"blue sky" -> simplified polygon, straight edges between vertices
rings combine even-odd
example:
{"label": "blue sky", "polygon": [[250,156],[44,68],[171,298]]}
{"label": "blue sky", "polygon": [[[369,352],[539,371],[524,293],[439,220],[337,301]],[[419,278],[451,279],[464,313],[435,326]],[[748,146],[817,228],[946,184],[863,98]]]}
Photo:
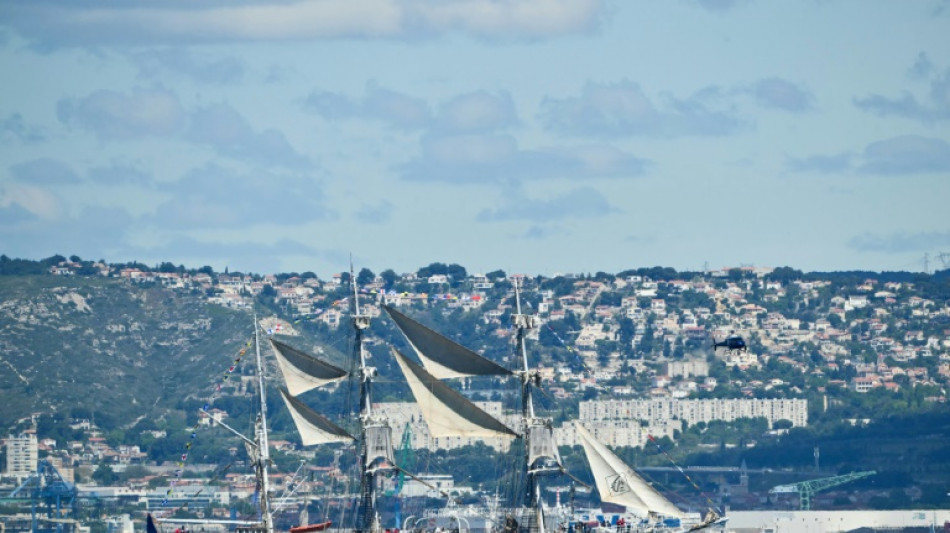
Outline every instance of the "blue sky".
{"label": "blue sky", "polygon": [[433,262],[459,263],[473,273],[495,270],[536,274],[612,272],[655,264],[688,270],[746,265],[791,266],[805,270],[922,270],[925,253],[939,269],[938,255],[950,248],[950,1],[895,1],[619,0],[327,0],[95,0],[5,0],[0,11],[0,69],[4,72],[0,105],[0,253],[37,260],[57,253],[113,262],[162,262],[252,272],[312,271],[323,277],[347,268],[351,253],[358,269],[412,271]]}

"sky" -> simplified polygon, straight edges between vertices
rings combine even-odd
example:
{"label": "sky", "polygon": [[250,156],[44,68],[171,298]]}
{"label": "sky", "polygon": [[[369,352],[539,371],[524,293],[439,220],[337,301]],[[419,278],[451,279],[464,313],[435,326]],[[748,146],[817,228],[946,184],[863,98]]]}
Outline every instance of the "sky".
{"label": "sky", "polygon": [[548,276],[662,266],[683,270],[789,266],[803,270],[935,270],[950,264],[950,0],[801,0],[793,2],[746,0],[144,0],[0,0],[0,254],[35,260],[58,254],[114,263],[134,261],[257,273],[314,272],[323,279],[350,267],[409,272],[436,262],[461,264],[472,274],[494,271]]}

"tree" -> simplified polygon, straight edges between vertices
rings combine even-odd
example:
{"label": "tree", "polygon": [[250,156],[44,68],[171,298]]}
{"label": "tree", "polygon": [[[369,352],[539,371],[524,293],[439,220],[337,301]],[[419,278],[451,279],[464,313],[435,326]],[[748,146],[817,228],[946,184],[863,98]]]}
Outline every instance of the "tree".
{"label": "tree", "polygon": [[57,254],[42,261],[43,264],[50,266],[58,265],[66,261],[66,258],[61,255]]}
{"label": "tree", "polygon": [[777,281],[785,285],[793,281],[800,280],[804,277],[802,271],[794,269],[790,267],[785,266],[776,268],[764,277],[767,279]]}
{"label": "tree", "polygon": [[428,278],[434,275],[444,275],[448,274],[448,266],[443,263],[434,262],[429,265],[425,267],[420,268],[417,272],[417,277],[422,278]]}
{"label": "tree", "polygon": [[363,286],[373,282],[376,276],[370,269],[364,267],[360,271],[357,276],[356,281],[358,286]]}
{"label": "tree", "polygon": [[793,422],[787,419],[781,419],[774,422],[772,427],[777,430],[780,429],[789,429],[793,427]]}
{"label": "tree", "polygon": [[380,273],[380,276],[383,280],[384,286],[383,284],[384,289],[389,290],[393,288],[399,276],[391,269],[387,269]]}
{"label": "tree", "polygon": [[843,321],[841,317],[836,313],[829,313],[826,318],[829,322],[830,326],[835,329],[841,329],[843,325]]}
{"label": "tree", "polygon": [[446,273],[453,280],[454,284],[461,282],[467,278],[467,272],[465,268],[460,265],[454,263],[447,266]]}
{"label": "tree", "polygon": [[496,270],[485,274],[486,278],[492,281],[505,280],[507,276],[504,270]]}
{"label": "tree", "polygon": [[260,293],[261,298],[272,298],[276,296],[277,292],[271,284],[264,284]]}
{"label": "tree", "polygon": [[101,463],[97,469],[93,472],[92,477],[97,484],[101,486],[107,486],[116,482],[118,478],[116,474],[108,464]]}
{"label": "tree", "polygon": [[573,289],[573,280],[560,276],[546,280],[541,286],[542,289],[551,290],[553,291],[555,297],[563,296],[571,293]]}

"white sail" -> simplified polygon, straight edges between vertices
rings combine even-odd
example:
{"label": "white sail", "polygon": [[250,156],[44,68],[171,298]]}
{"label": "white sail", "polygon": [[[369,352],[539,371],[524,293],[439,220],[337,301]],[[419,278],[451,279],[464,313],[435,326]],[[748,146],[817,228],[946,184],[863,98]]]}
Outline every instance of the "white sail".
{"label": "white sail", "polygon": [[407,339],[428,372],[438,379],[447,379],[474,376],[497,375],[512,375],[509,370],[417,322],[389,306],[383,307]]}
{"label": "white sail", "polygon": [[599,442],[580,423],[576,423],[575,427],[580,438],[602,501],[619,504],[642,513],[654,513],[669,517],[686,517],[685,513],[650,485],[604,445]]}
{"label": "white sail", "polygon": [[339,368],[314,357],[302,351],[274,339],[269,339],[288,390],[294,397],[312,389],[341,379],[347,376],[347,372]]}
{"label": "white sail", "polygon": [[372,464],[380,460],[390,464],[395,463],[392,441],[392,432],[388,422],[380,419],[371,419],[364,423],[366,458],[368,464]]}
{"label": "white sail", "polygon": [[495,437],[512,438],[518,436],[516,432],[476,406],[458,392],[439,381],[422,367],[408,359],[395,348],[390,348],[409,385],[416,402],[420,407],[432,437],[443,437],[454,436],[490,438]]}
{"label": "white sail", "polygon": [[556,462],[558,466],[562,465],[556,442],[554,437],[552,423],[548,420],[536,420],[528,427],[528,438],[529,446],[528,465],[534,465],[537,460],[548,460]]}
{"label": "white sail", "polygon": [[291,395],[288,390],[281,387],[280,392],[289,411],[301,438],[302,444],[306,446],[313,445],[340,442],[348,442],[356,440],[350,434],[307,406],[302,402]]}

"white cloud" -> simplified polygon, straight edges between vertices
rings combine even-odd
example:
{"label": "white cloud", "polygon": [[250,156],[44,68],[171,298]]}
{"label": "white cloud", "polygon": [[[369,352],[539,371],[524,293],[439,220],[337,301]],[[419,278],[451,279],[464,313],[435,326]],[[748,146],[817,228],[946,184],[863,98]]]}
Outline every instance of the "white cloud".
{"label": "white cloud", "polygon": [[365,204],[358,208],[355,214],[356,218],[364,223],[375,224],[382,224],[387,222],[392,218],[392,214],[394,210],[394,205],[385,199],[375,204]]}
{"label": "white cloud", "polygon": [[186,115],[176,95],[168,90],[159,89],[134,89],[129,95],[110,90],[99,90],[83,98],[60,100],[57,106],[58,118],[65,124],[78,126],[93,131],[100,139],[111,140],[124,140],[148,137],[166,137],[178,133],[185,123]]}
{"label": "white cloud", "polygon": [[732,9],[738,5],[738,4],[747,2],[749,0],[690,0],[703,8],[712,11],[724,12]]}
{"label": "white cloud", "polygon": [[153,177],[151,173],[136,166],[117,161],[105,166],[97,166],[89,169],[88,176],[92,181],[106,185],[115,186],[129,185],[144,186],[149,186],[152,182]]}
{"label": "white cloud", "polygon": [[648,97],[637,83],[627,80],[614,83],[586,83],[579,97],[555,98],[546,98],[542,103],[540,118],[547,128],[559,134],[593,137],[617,137],[640,136],[654,137],[717,136],[735,134],[745,126],[732,107],[721,102],[720,91],[715,88],[704,89],[685,99],[667,96],[658,106]]}
{"label": "white cloud", "polygon": [[864,161],[858,171],[868,174],[899,175],[930,173],[950,172],[950,143],[941,139],[924,137],[915,135],[906,135],[891,138],[870,144],[864,150]]}
{"label": "white cloud", "polygon": [[428,102],[421,98],[385,88],[374,82],[369,82],[363,98],[352,98],[341,93],[313,90],[304,103],[304,108],[329,120],[340,119],[359,119],[376,120],[405,131],[420,130],[436,131],[441,134],[485,133],[510,127],[518,124],[517,114],[513,100],[507,92],[492,93],[487,91],[478,91],[456,95],[441,105],[435,117]]}
{"label": "white cloud", "polygon": [[592,178],[628,178],[642,175],[649,163],[633,155],[609,146],[555,147],[543,149],[525,150],[520,149],[515,138],[508,135],[459,135],[455,136],[424,136],[422,155],[402,166],[400,170],[405,179],[423,181],[440,181],[450,183],[497,183],[520,182],[527,180],[584,180]]}
{"label": "white cloud", "polygon": [[494,131],[516,125],[518,121],[514,103],[510,95],[506,91],[495,94],[484,91],[475,92],[459,95],[442,105],[439,110],[436,128],[441,131],[457,133],[473,133]]}
{"label": "white cloud", "polygon": [[494,222],[514,220],[527,220],[541,222],[547,222],[573,218],[599,218],[612,213],[618,212],[599,191],[589,187],[581,187],[547,199],[530,199],[525,197],[520,193],[511,198],[506,197],[506,204],[494,209],[485,209],[478,214],[477,219],[482,222]]}
{"label": "white cloud", "polygon": [[47,136],[43,129],[37,126],[27,123],[20,113],[12,113],[5,118],[0,119],[0,143],[5,143],[15,139],[24,144],[33,144],[42,142],[47,140]]}
{"label": "white cloud", "polygon": [[18,203],[12,203],[8,205],[0,205],[0,225],[10,228],[16,227],[18,224],[35,219],[36,215],[28,210]]}
{"label": "white cloud", "polygon": [[245,68],[242,61],[233,56],[228,56],[213,58],[203,57],[190,49],[181,47],[168,47],[135,52],[131,56],[139,70],[139,76],[146,79],[157,80],[167,79],[169,74],[183,76],[200,82],[220,85],[238,83],[244,78]]}
{"label": "white cloud", "polygon": [[599,26],[605,8],[601,0],[448,0],[436,2],[428,0],[335,0],[257,1],[225,0],[200,4],[154,0],[144,0],[130,4],[74,2],[64,3],[51,0],[36,0],[5,6],[6,20],[24,36],[44,47],[119,44],[127,45],[248,41],[284,41],[347,38],[415,39],[450,32],[458,32],[489,39],[539,39],[590,32]]}
{"label": "white cloud", "polygon": [[900,96],[888,96],[876,94],[853,99],[853,104],[863,111],[883,117],[896,116],[929,124],[950,119],[950,67],[938,73],[926,54],[921,53],[908,70],[908,78],[916,82],[928,82],[929,90],[924,96],[919,97],[910,90],[904,90]]}
{"label": "white cloud", "polygon": [[238,111],[226,104],[214,104],[199,109],[192,113],[189,127],[186,138],[194,142],[210,145],[220,153],[236,159],[259,163],[270,166],[279,166],[287,168],[306,168],[310,166],[309,160],[291,147],[283,134],[276,130],[255,131]]}
{"label": "white cloud", "polygon": [[523,232],[521,237],[525,239],[542,241],[547,239],[554,238],[561,236],[569,235],[570,232],[560,225],[554,224],[550,224],[548,225],[532,225]]}
{"label": "white cloud", "polygon": [[909,175],[950,172],[950,143],[942,139],[925,137],[917,135],[903,135],[870,143],[857,155],[847,152],[831,155],[821,154],[804,157],[790,158],[786,161],[786,168],[792,172],[813,172],[825,174],[849,174],[856,172],[863,174],[903,176]]}
{"label": "white cloud", "polygon": [[751,90],[758,103],[764,107],[778,109],[794,113],[801,113],[813,110],[815,97],[806,89],[799,85],[783,79],[773,77],[760,80],[754,84]]}
{"label": "white cloud", "polygon": [[923,80],[928,78],[934,70],[934,66],[927,53],[920,52],[912,66],[908,68],[907,74],[910,79],[915,80]]}
{"label": "white cloud", "polygon": [[192,171],[178,181],[162,185],[159,190],[170,195],[167,201],[160,204],[150,220],[152,224],[168,228],[186,229],[233,228],[250,227],[261,224],[296,225],[318,220],[336,219],[338,214],[327,205],[322,185],[310,176],[258,170],[251,173],[239,173],[231,169],[215,165],[209,165]]}
{"label": "white cloud", "polygon": [[10,169],[10,173],[16,180],[33,185],[59,185],[78,184],[81,180],[67,164],[57,159],[46,157],[14,165]]}
{"label": "white cloud", "polygon": [[134,89],[127,94],[109,90],[99,90],[85,97],[60,100],[57,107],[59,119],[64,123],[92,131],[102,140],[115,141],[133,141],[153,137],[186,140],[211,147],[221,154],[236,159],[259,164],[289,168],[309,168],[311,162],[291,146],[282,132],[272,129],[256,131],[237,110],[225,103],[212,104],[189,111],[182,106],[176,94],[163,88],[152,89]]}
{"label": "white cloud", "polygon": [[0,192],[0,206],[10,208],[18,206],[38,217],[51,220],[60,218],[65,210],[60,198],[47,189],[32,185],[11,183],[5,186]]}
{"label": "white cloud", "polygon": [[304,108],[330,120],[357,118],[378,120],[402,130],[416,130],[430,127],[432,118],[428,104],[422,99],[384,88],[369,82],[366,89],[366,95],[361,99],[354,99],[339,93],[315,90],[307,98],[304,103]]}

